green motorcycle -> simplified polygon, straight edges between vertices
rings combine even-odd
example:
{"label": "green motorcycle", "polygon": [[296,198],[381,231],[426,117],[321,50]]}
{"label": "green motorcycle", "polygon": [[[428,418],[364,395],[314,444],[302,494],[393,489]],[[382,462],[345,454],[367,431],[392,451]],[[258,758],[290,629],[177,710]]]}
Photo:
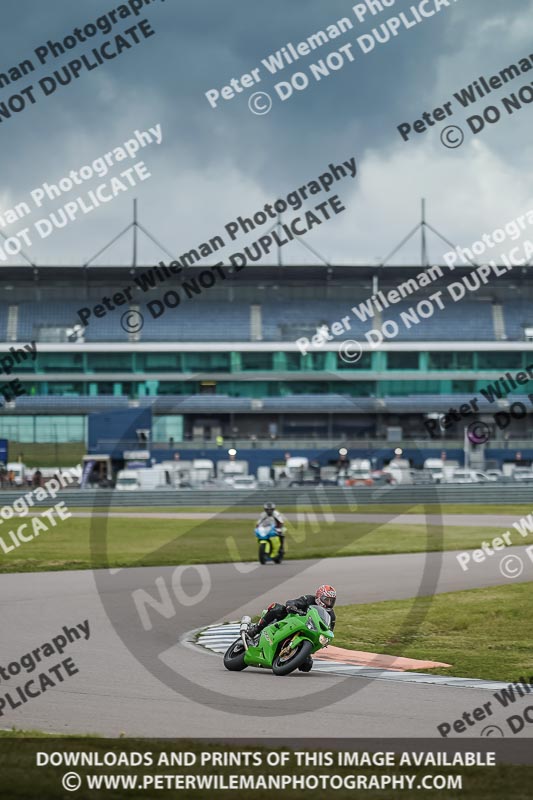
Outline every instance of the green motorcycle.
{"label": "green motorcycle", "polygon": [[313,653],[329,644],[334,637],[331,627],[331,619],[329,614],[324,608],[311,605],[306,613],[298,614],[289,614],[286,618],[266,626],[261,632],[258,639],[253,639],[247,634],[251,621],[250,617],[243,617],[240,629],[240,637],[229,647],[224,656],[224,666],[231,671],[240,671],[249,666],[268,668],[276,675],[287,675],[302,666]]}

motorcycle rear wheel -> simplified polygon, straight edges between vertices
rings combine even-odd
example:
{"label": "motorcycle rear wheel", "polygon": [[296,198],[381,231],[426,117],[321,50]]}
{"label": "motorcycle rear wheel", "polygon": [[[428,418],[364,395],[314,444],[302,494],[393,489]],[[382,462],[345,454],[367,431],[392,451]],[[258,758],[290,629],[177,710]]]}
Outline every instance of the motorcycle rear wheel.
{"label": "motorcycle rear wheel", "polygon": [[248,666],[245,662],[244,659],[246,651],[241,639],[237,639],[227,650],[224,656],[224,666],[231,671],[242,671]]}
{"label": "motorcycle rear wheel", "polygon": [[283,676],[291,673],[303,664],[311,654],[313,648],[311,642],[304,640],[294,649],[293,654],[287,659],[280,659],[280,652],[274,659],[272,665],[272,670],[275,675]]}

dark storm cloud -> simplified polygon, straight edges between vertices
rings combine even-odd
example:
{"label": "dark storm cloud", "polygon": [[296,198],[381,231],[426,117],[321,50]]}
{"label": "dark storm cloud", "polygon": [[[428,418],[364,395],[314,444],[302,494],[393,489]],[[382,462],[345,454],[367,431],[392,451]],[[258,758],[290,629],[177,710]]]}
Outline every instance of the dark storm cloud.
{"label": "dark storm cloud", "polygon": [[[503,7],[499,0],[464,0],[364,57],[357,50],[357,61],[283,104],[278,101],[269,117],[254,117],[247,108],[248,92],[213,111],[203,94],[260,65],[261,59],[291,41],[296,43],[344,16],[352,18],[352,3],[344,0],[272,0],[267,4],[245,0],[196,0],[189,2],[168,0],[144,12],[157,34],[131,51],[73,82],[13,119],[1,123],[4,189],[14,202],[40,182],[53,180],[117,145],[136,128],[162,122],[165,146],[146,157],[155,177],[143,187],[141,195],[148,221],[158,234],[173,236],[172,246],[191,246],[190,238],[213,234],[209,221],[179,218],[180,231],[171,211],[198,206],[199,198],[183,195],[183,174],[188,173],[187,192],[194,192],[191,175],[203,180],[218,169],[233,181],[240,176],[272,196],[311,176],[330,161],[355,155],[364,167],[365,152],[401,146],[394,125],[442,102],[448,96],[435,96],[435,83],[452,92],[484,72],[490,73],[521,56],[511,38],[501,36],[501,19],[506,29],[532,6],[528,0],[514,0]],[[18,63],[46,40],[63,39],[71,30],[120,5],[112,0],[96,0],[90,4],[74,5],[68,0],[19,0],[3,9],[3,41],[0,72]],[[105,242],[122,224],[131,204],[130,196],[119,199],[52,242],[59,256],[80,251],[80,240]],[[317,59],[411,5],[406,0],[320,50]],[[244,213],[251,202],[244,193],[237,205],[234,186],[219,185],[220,203],[231,189],[236,210]],[[494,144],[511,160],[516,153],[503,138]],[[35,74],[35,81],[68,60],[66,56]],[[271,92],[276,77],[267,76],[260,87]],[[139,21],[132,18],[121,22],[114,33]],[[285,81],[293,70],[291,66],[279,76]],[[7,98],[10,88],[0,91],[0,100]],[[71,57],[84,52],[84,44]]]}

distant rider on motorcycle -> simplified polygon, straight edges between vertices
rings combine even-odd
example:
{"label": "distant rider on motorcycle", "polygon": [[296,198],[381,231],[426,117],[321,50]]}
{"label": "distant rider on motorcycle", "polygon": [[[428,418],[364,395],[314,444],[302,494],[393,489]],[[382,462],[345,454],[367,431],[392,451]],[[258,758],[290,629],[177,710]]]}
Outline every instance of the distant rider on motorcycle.
{"label": "distant rider on motorcycle", "polygon": [[[306,613],[310,606],[317,605],[325,609],[331,617],[331,631],[336,625],[336,616],[333,608],[335,604],[337,595],[336,590],[330,585],[323,584],[319,587],[314,594],[304,595],[293,600],[289,600],[283,605],[276,603],[272,603],[256,624],[248,627],[248,635],[252,638],[257,637],[266,626],[283,619],[289,614]],[[309,672],[314,664],[311,656],[299,667],[300,671]]]}
{"label": "distant rider on motorcycle", "polygon": [[285,534],[284,530],[285,520],[282,514],[276,510],[275,504],[267,501],[264,505],[264,510],[258,520],[256,527],[259,527],[262,522],[269,519],[273,521],[278,535],[280,539],[280,549],[279,556],[283,557],[285,548],[284,545]]}

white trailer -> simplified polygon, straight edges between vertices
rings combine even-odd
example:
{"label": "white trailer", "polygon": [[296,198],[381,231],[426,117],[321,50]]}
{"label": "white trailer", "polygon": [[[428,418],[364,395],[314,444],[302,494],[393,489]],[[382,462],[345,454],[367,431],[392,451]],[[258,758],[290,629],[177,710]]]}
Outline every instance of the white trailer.
{"label": "white trailer", "polygon": [[170,472],[162,468],[157,466],[153,468],[133,470],[128,469],[119,471],[116,483],[116,489],[123,491],[149,490],[157,488],[163,488],[167,486],[172,486]]}
{"label": "white trailer", "polygon": [[209,459],[194,459],[192,463],[192,468],[190,474],[191,483],[194,487],[213,480],[215,476],[215,469],[214,462]]}
{"label": "white trailer", "polygon": [[10,471],[14,473],[13,481],[16,486],[20,486],[25,485],[27,468],[26,465],[20,462],[9,462],[6,466],[8,474]]}

